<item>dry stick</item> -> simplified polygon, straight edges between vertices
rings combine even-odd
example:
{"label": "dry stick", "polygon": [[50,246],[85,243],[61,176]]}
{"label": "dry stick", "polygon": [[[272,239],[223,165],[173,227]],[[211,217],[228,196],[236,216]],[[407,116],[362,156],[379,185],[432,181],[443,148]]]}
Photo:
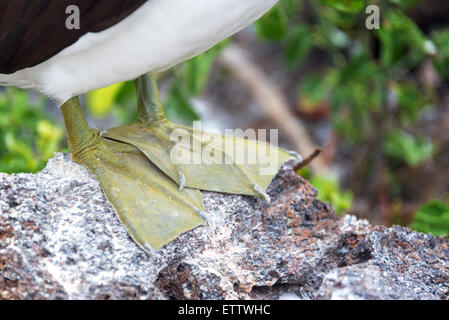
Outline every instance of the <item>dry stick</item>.
{"label": "dry stick", "polygon": [[306,158],[304,160],[294,167],[295,171],[298,171],[312,163],[312,161],[320,155],[323,150],[321,147],[316,147],[313,153]]}
{"label": "dry stick", "polygon": [[[270,81],[264,72],[251,61],[246,52],[236,45],[232,44],[225,49],[220,56],[219,61],[234,77],[247,87],[254,99],[258,101],[264,112],[283,130],[294,145],[294,149],[302,155],[305,155],[314,153],[315,147],[308,133],[301,123],[295,117],[288,105],[287,99],[277,86]],[[311,169],[316,173],[323,173],[329,170],[323,161],[315,156],[313,160],[310,164]]]}

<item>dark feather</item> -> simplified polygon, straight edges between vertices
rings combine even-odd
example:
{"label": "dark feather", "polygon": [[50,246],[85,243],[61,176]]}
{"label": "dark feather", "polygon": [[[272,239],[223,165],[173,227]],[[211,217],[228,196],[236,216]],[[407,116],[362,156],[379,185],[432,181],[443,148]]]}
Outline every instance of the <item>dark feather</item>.
{"label": "dark feather", "polygon": [[[148,0],[0,0],[0,74],[10,74],[22,69],[35,66],[49,59],[71,45],[88,32],[100,32],[120,22]],[[66,21],[69,16],[66,12],[66,8],[71,5],[77,5],[80,9],[80,29],[70,30],[66,28]]]}

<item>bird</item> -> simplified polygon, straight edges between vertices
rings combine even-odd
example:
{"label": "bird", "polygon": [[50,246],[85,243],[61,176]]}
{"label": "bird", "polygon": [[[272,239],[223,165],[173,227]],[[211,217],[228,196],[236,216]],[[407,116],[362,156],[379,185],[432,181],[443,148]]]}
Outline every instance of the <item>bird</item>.
{"label": "bird", "polygon": [[[251,24],[271,9],[279,0],[1,0],[0,5],[0,84],[39,91],[59,104],[64,119],[70,152],[74,161],[86,167],[97,181],[133,240],[147,253],[154,252],[184,233],[206,223],[207,219],[200,190],[255,196],[269,202],[266,190],[282,164],[299,156],[281,148],[252,140],[204,132],[171,122],[166,118],[160,98],[155,73],[165,70],[202,53]],[[137,92],[138,119],[135,123],[102,131],[88,127],[78,97],[90,91],[133,79]],[[275,155],[276,170],[263,175],[260,170],[265,164],[259,158],[253,163],[237,163],[233,151],[225,150],[225,145],[233,145],[235,153],[244,152],[255,153],[263,147],[266,155]],[[192,161],[192,157],[204,155],[204,151],[219,162]]]}

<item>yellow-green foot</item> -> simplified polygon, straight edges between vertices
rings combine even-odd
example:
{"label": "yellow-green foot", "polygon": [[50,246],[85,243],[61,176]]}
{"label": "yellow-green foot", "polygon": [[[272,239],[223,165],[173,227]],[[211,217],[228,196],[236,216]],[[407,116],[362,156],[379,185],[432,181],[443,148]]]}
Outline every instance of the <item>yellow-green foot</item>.
{"label": "yellow-green foot", "polygon": [[88,168],[100,184],[106,196],[115,208],[120,219],[134,240],[147,251],[160,248],[181,234],[194,228],[203,222],[202,216],[203,208],[202,196],[198,189],[212,191],[256,196],[270,202],[266,190],[283,163],[298,156],[263,142],[204,132],[169,122],[165,117],[160,101],[155,78],[151,75],[145,75],[136,80],[139,102],[139,117],[137,123],[130,125],[111,129],[100,135],[99,131],[90,129],[85,120],[77,98],[71,99],[61,107],[66,125],[69,142],[69,148],[74,160]]}
{"label": "yellow-green foot", "polygon": [[103,137],[130,144],[138,149],[153,163],[170,178],[177,183],[181,190],[185,187],[210,191],[257,196],[263,198],[269,202],[269,198],[265,191],[283,163],[296,157],[285,150],[271,146],[263,142],[197,131],[189,127],[179,125],[163,120],[140,122],[135,124],[108,130]]}
{"label": "yellow-green foot", "polygon": [[138,78],[135,82],[138,95],[138,109],[139,113],[138,122],[131,125],[110,129],[105,133],[104,137],[131,145],[137,148],[157,167],[178,184],[180,191],[185,187],[211,191],[258,196],[270,202],[269,197],[265,191],[283,163],[298,156],[287,151],[262,142],[228,136],[207,133],[188,127],[172,123],[166,119],[160,100],[156,81],[152,73]]}
{"label": "yellow-green foot", "polygon": [[181,192],[176,184],[155,166],[137,149],[129,144],[114,141],[101,137],[99,131],[89,129],[85,121],[77,99],[72,99],[62,106],[68,134],[70,151],[74,160],[88,168],[100,184],[106,196],[115,208],[120,220],[125,226],[129,234],[141,247],[147,251],[158,249],[181,234],[194,228],[204,222],[200,214],[204,210],[201,193],[197,190],[187,189]]}

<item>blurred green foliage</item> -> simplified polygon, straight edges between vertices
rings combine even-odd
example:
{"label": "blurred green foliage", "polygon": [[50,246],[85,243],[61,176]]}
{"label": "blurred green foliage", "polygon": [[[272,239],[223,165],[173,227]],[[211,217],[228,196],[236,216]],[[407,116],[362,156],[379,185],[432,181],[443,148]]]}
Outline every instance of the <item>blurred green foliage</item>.
{"label": "blurred green foliage", "polygon": [[[305,58],[314,50],[324,52],[331,62],[326,68],[306,75],[299,85],[299,93],[302,102],[309,107],[330,103],[331,120],[336,130],[351,143],[361,143],[374,134],[380,134],[386,138],[384,143],[389,144],[388,139],[408,139],[408,135],[390,135],[391,130],[407,130],[406,126],[415,123],[421,113],[431,102],[414,81],[410,79],[410,73],[427,58],[446,66],[443,59],[431,48],[437,48],[447,55],[449,51],[445,36],[447,32],[436,32],[432,37],[436,42],[425,36],[415,24],[407,17],[402,9],[411,7],[417,0],[364,1],[314,0],[284,0],[262,19],[256,23],[256,29],[260,39],[280,42],[285,47],[285,60],[287,65],[293,68],[300,67]],[[366,15],[364,10],[368,4],[378,4],[382,9],[381,26],[379,30],[367,30],[365,26]],[[392,107],[398,109],[388,128],[382,127],[384,119],[391,116],[387,109],[391,95],[398,100]],[[400,158],[407,164],[410,156],[406,153],[393,155],[395,159]],[[374,44],[378,45],[379,49],[373,48]],[[306,20],[303,16],[312,17]],[[423,155],[422,160],[428,159]]]}
{"label": "blurred green foliage", "polygon": [[439,200],[432,200],[425,204],[420,207],[416,214],[415,219],[411,226],[411,228],[420,232],[431,233],[437,236],[449,236],[449,205]]}
{"label": "blurred green foliage", "polygon": [[427,138],[417,138],[403,131],[399,130],[397,131],[393,131],[385,143],[385,154],[391,159],[397,159],[404,162],[411,167],[415,167],[432,157],[434,153],[434,146]]}
{"label": "blurred green foliage", "polygon": [[320,0],[321,2],[322,3],[326,5],[345,12],[356,13],[362,10],[365,6],[365,1],[363,0],[351,0],[347,1],[343,0]]}
{"label": "blurred green foliage", "polygon": [[301,176],[309,181],[318,192],[318,199],[325,202],[332,204],[335,211],[338,215],[340,215],[351,208],[352,206],[354,196],[351,192],[347,190],[343,190],[340,188],[338,176],[331,174],[320,174],[320,175],[312,173],[310,167],[305,167],[296,172]]}
{"label": "blurred green foliage", "polygon": [[[424,112],[431,109],[434,103],[432,95],[423,89],[416,76],[416,71],[425,61],[431,61],[442,77],[449,80],[449,30],[440,30],[426,36],[407,15],[405,11],[417,4],[420,0],[356,0],[352,1],[332,0],[283,0],[268,14],[256,23],[256,30],[261,40],[276,42],[283,46],[286,66],[299,69],[312,52],[324,54],[329,62],[326,66],[306,75],[298,84],[299,108],[310,112],[323,106],[329,106],[329,118],[335,131],[351,146],[353,153],[369,144],[372,156],[380,153],[388,168],[388,175],[393,177],[398,166],[418,167],[437,152],[432,141],[426,137],[415,136],[412,132]],[[350,197],[339,189],[336,181],[330,182],[324,177],[312,177],[312,182],[322,194],[322,199],[329,201],[336,207],[345,207]],[[368,30],[364,24],[368,16],[364,8],[373,4],[381,8],[380,26],[379,30]],[[400,190],[400,184],[390,188]]]}
{"label": "blurred green foliage", "polygon": [[334,209],[337,214],[341,214],[345,211],[351,208],[353,199],[353,194],[350,192],[341,190],[339,186],[339,182],[337,177],[332,175],[313,175],[310,181],[311,183],[319,192],[318,199],[332,204]]}
{"label": "blurred green foliage", "polygon": [[431,38],[434,43],[438,49],[438,52],[434,59],[434,64],[440,74],[445,80],[449,81],[449,62],[448,64],[449,58],[449,30],[443,30],[432,33]]}
{"label": "blurred green foliage", "polygon": [[63,131],[60,125],[53,122],[45,110],[45,100],[41,97],[36,101],[31,100],[27,92],[12,88],[8,88],[5,93],[0,93],[0,172],[14,173],[25,172],[35,172],[40,170],[45,166],[46,162],[55,152],[60,150],[63,137]]}

